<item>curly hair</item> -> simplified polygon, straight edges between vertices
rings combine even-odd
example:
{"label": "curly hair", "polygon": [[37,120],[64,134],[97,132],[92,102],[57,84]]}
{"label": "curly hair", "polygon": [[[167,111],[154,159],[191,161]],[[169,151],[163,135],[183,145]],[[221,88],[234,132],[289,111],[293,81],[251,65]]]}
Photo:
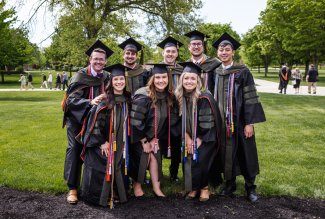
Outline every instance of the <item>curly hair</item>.
{"label": "curly hair", "polygon": [[[109,109],[112,109],[114,107],[115,103],[114,90],[112,82],[112,78],[111,77],[108,83],[105,88],[106,97],[107,98],[103,100],[106,101],[106,104]],[[125,96],[127,104],[131,102],[131,93],[126,90],[126,86],[123,90],[123,95]],[[127,80],[126,77],[125,80]]]}
{"label": "curly hair", "polygon": [[[157,101],[157,96],[156,94],[157,92],[155,88],[154,81],[155,76],[153,74],[153,77],[152,75],[147,83],[148,91],[148,95],[152,100],[153,104],[152,105],[153,108],[156,105]],[[166,92],[167,90],[168,95],[167,100],[168,106],[172,107],[173,105],[173,97],[174,95],[171,89],[170,89],[168,85],[165,89]],[[172,83],[170,82],[171,77],[170,74],[167,73],[168,77],[168,83]]]}
{"label": "curly hair", "polygon": [[[177,86],[175,90],[175,96],[179,106],[179,115],[182,115],[183,99],[184,93],[183,82],[184,76],[188,73],[186,72],[184,73],[182,73],[179,80],[179,84]],[[197,74],[197,85],[192,95],[193,100],[193,104],[196,105],[198,99],[201,93],[202,86],[202,82],[200,77]]]}

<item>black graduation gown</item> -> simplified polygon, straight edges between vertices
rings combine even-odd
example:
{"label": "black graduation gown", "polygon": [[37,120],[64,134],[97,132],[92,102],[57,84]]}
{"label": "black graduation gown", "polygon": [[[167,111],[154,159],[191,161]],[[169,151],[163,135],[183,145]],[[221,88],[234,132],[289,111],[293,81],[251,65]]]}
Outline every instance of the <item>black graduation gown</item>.
{"label": "black graduation gown", "polygon": [[[258,97],[253,77],[248,68],[241,65],[234,65],[225,71],[221,65],[216,71],[218,77],[215,97],[217,98],[217,102],[221,117],[221,127],[220,134],[222,163],[221,163],[225,179],[229,180],[233,179],[236,175],[242,175],[246,178],[251,179],[255,177],[259,172],[259,168],[257,151],[255,139],[255,134],[250,138],[245,138],[244,133],[244,127],[248,124],[253,124],[266,121],[265,115],[261,104]],[[227,135],[226,112],[228,94],[228,83],[230,74],[235,74],[233,91],[234,117],[234,134],[232,138]]]}
{"label": "black graduation gown", "polygon": [[93,93],[93,97],[97,96],[104,92],[103,88],[105,87],[109,79],[107,72],[103,72],[103,76],[100,78],[89,76],[88,73],[90,67],[79,70],[79,72],[72,77],[71,82],[66,92],[67,98],[64,105],[64,109],[63,126],[66,125],[68,142],[68,146],[66,150],[66,155],[64,169],[64,178],[69,186],[77,188],[80,183],[82,161],[80,157],[81,152],[83,147],[82,144],[78,143],[75,138],[81,131],[83,121],[87,114],[91,108],[89,96],[91,89]]}
{"label": "black graduation gown", "polygon": [[101,154],[101,145],[106,142],[110,142],[110,138],[109,134],[110,130],[111,116],[112,109],[108,109],[104,101],[97,106],[93,106],[87,117],[87,123],[82,138],[84,146],[83,156],[84,158],[84,167],[82,185],[82,195],[83,199],[94,204],[105,206],[107,206],[111,195],[112,182],[113,180],[113,190],[117,192],[120,202],[123,203],[127,201],[128,181],[127,171],[125,168],[126,161],[128,154],[126,154],[126,159],[123,158],[124,143],[123,142],[123,135],[125,132],[123,125],[125,118],[123,114],[123,102],[116,101],[116,132],[114,133],[116,137],[116,152],[114,152],[114,171],[112,171],[111,181],[106,181],[106,175],[108,159],[106,156]]}
{"label": "black graduation gown", "polygon": [[[184,171],[185,191],[189,192],[190,191],[201,189],[208,185],[209,175],[210,169],[215,158],[217,150],[217,146],[219,146],[215,144],[218,142],[217,133],[217,121],[216,106],[214,100],[209,92],[205,92],[200,95],[197,104],[197,123],[196,127],[197,131],[197,137],[201,139],[202,143],[198,150],[198,160],[196,161],[192,160],[193,155],[188,154],[184,164]],[[187,132],[192,136],[193,129],[192,131],[191,129],[193,121],[188,117],[187,120]],[[192,115],[192,109],[191,102],[187,99],[187,115]]]}
{"label": "black graduation gown", "polygon": [[131,70],[127,72],[127,89],[133,96],[139,88],[145,87],[148,81],[150,76],[150,72],[143,68],[141,65],[137,64],[134,69]]}
{"label": "black graduation gown", "polygon": [[[154,114],[155,110],[152,106],[152,100],[148,95],[147,86],[138,90],[135,94],[133,98],[131,111],[130,115],[131,119],[131,144],[129,152],[130,152],[130,175],[135,182],[143,183],[145,178],[145,173],[147,168],[148,162],[148,158],[149,154],[144,152],[140,140],[146,137],[148,141],[152,140],[154,137]],[[168,118],[167,97],[167,93],[162,97],[158,97],[157,104],[157,120],[158,124],[157,133],[157,137],[159,140],[159,149],[155,156],[158,162],[159,179],[162,175],[162,163],[161,150],[163,150],[160,141],[165,141],[168,137]]]}
{"label": "black graduation gown", "polygon": [[[279,81],[280,79],[279,86],[279,90],[286,89],[289,81],[290,76],[289,74],[289,70],[288,72],[286,67],[282,67],[284,68],[280,69],[278,75],[279,73]],[[286,78],[285,78],[282,76],[286,76]]]}

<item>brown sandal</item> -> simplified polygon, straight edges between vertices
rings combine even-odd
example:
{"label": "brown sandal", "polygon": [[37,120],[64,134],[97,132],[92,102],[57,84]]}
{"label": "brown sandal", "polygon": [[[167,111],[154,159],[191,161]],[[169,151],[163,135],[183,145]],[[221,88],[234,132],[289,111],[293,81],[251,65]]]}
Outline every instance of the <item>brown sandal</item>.
{"label": "brown sandal", "polygon": [[71,189],[73,190],[70,190],[67,196],[67,202],[70,204],[77,204],[78,200],[77,194],[77,190],[75,189]]}
{"label": "brown sandal", "polygon": [[190,192],[186,195],[185,200],[192,200],[196,197],[198,192],[195,190]]}
{"label": "brown sandal", "polygon": [[[201,189],[201,191],[199,201],[201,202],[205,202],[209,200],[209,192],[208,187],[205,187]],[[207,197],[202,197],[202,191],[207,191],[208,195]]]}

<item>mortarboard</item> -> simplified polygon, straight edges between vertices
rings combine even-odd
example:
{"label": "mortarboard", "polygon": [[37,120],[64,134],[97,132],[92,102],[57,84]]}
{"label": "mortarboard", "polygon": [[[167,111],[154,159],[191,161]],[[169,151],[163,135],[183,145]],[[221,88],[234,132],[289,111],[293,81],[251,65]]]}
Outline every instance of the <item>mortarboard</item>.
{"label": "mortarboard", "polygon": [[220,45],[231,45],[233,49],[233,50],[237,50],[240,46],[241,44],[226,32],[225,33],[220,36],[222,37],[220,37],[214,42],[212,46],[216,48],[217,50],[219,46]]}
{"label": "mortarboard", "polygon": [[192,62],[182,62],[184,63],[179,63],[180,65],[184,67],[183,72],[184,73],[186,72],[190,73],[194,73],[200,75],[202,73],[204,73],[204,70],[199,66]]}
{"label": "mortarboard", "polygon": [[114,52],[109,48],[102,42],[99,40],[98,40],[90,47],[89,48],[85,53],[89,56],[91,56],[91,55],[93,51],[94,50],[99,48],[105,51],[106,53],[106,58],[107,58],[113,54]]}
{"label": "mortarboard", "polygon": [[121,49],[126,50],[132,50],[137,52],[143,49],[143,45],[142,45],[136,41],[134,39],[130,37],[129,39],[125,40],[125,41],[118,45]]}
{"label": "mortarboard", "polygon": [[109,72],[111,73],[111,77],[120,76],[125,76],[127,71],[131,70],[131,68],[129,68],[123,65],[118,63],[119,64],[116,64],[109,66],[105,68],[104,69],[104,70]]}
{"label": "mortarboard", "polygon": [[189,32],[184,35],[186,36],[191,39],[190,40],[190,41],[195,40],[201,40],[203,42],[207,40],[205,39],[210,37],[209,36],[197,30],[196,30]]}
{"label": "mortarboard", "polygon": [[151,64],[151,63],[149,64],[145,64],[147,65],[151,65],[154,67],[151,70],[152,75],[156,74],[160,74],[167,73],[169,72],[168,67],[168,66],[172,66],[171,65],[163,63]]}
{"label": "mortarboard", "polygon": [[170,36],[169,36],[166,38],[158,44],[156,45],[159,47],[163,49],[169,47],[176,47],[178,49],[184,44],[174,38]]}

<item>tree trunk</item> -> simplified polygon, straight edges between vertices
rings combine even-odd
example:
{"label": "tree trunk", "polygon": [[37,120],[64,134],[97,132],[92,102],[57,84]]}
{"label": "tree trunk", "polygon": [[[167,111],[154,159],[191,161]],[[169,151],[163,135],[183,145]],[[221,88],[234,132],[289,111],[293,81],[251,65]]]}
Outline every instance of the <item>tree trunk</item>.
{"label": "tree trunk", "polygon": [[309,68],[309,60],[306,60],[305,63],[305,67],[304,80],[306,78]]}
{"label": "tree trunk", "polygon": [[4,83],[4,72],[1,72],[2,83]]}
{"label": "tree trunk", "polygon": [[265,73],[265,77],[267,77],[268,71],[268,61],[267,56],[265,56],[264,61],[264,67],[265,71],[264,69]]}

